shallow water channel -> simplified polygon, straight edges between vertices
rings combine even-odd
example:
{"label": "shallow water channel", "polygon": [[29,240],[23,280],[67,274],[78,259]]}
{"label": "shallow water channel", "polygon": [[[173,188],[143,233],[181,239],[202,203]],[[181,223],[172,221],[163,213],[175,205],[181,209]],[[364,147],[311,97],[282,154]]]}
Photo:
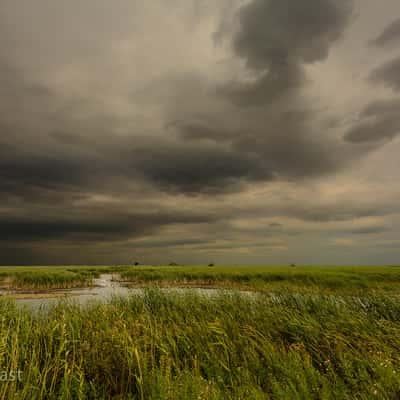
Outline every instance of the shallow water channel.
{"label": "shallow water channel", "polygon": [[[117,280],[118,274],[103,274],[98,278],[94,279],[93,286],[84,288],[68,289],[62,289],[43,291],[1,291],[0,295],[7,295],[15,300],[18,305],[26,307],[30,309],[37,310],[56,304],[61,301],[73,302],[80,305],[85,305],[95,302],[108,302],[115,297],[127,297],[131,295],[144,295],[144,289],[140,288],[130,288]],[[212,296],[221,293],[221,289],[205,288],[164,288],[160,290],[181,293],[193,292],[207,296]],[[243,292],[243,294],[251,295],[251,292]]]}

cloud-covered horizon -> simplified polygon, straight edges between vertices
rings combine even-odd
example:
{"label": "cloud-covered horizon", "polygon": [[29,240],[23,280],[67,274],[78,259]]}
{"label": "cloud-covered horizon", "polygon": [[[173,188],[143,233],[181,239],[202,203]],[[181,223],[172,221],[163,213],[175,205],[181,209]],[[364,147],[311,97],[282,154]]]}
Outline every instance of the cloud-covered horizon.
{"label": "cloud-covered horizon", "polygon": [[385,0],[380,6],[371,0],[305,0],[301,2],[270,0],[185,0],[136,2],[94,0],[53,2],[49,0],[4,0],[0,6],[0,226],[0,264],[130,263],[137,260],[148,263],[246,263],[251,264],[334,263],[398,263],[400,208],[397,204],[400,192],[398,159],[400,124],[400,53],[395,49],[400,39],[399,19],[400,7],[394,0]]}

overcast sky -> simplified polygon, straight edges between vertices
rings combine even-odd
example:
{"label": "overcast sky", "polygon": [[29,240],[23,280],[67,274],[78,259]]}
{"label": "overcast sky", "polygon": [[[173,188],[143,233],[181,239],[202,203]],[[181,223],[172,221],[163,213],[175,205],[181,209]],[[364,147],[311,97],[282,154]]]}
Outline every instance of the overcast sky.
{"label": "overcast sky", "polygon": [[400,264],[400,4],[398,0],[112,0],[0,0],[0,264],[145,263],[291,264]]}

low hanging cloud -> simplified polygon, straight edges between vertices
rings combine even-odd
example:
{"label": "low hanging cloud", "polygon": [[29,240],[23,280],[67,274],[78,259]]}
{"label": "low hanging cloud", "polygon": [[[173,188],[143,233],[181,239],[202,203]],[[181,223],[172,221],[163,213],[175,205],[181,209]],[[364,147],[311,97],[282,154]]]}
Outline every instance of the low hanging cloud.
{"label": "low hanging cloud", "polygon": [[197,193],[202,192],[215,193],[229,191],[242,179],[247,180],[271,180],[273,175],[257,156],[253,156],[233,150],[204,145],[200,146],[172,146],[167,142],[160,147],[150,146],[146,148],[135,150],[134,163],[137,171],[145,178],[161,189],[180,193]]}
{"label": "low hanging cloud", "polygon": [[187,214],[177,211],[173,213],[169,211],[149,213],[133,213],[128,210],[118,213],[110,209],[107,215],[92,214],[92,216],[72,215],[68,218],[47,216],[37,217],[33,216],[15,217],[0,217],[0,241],[7,242],[54,240],[62,239],[73,241],[104,241],[123,240],[129,238],[139,237],[152,232],[163,226],[174,224],[198,224],[215,222],[217,217],[209,215]]}

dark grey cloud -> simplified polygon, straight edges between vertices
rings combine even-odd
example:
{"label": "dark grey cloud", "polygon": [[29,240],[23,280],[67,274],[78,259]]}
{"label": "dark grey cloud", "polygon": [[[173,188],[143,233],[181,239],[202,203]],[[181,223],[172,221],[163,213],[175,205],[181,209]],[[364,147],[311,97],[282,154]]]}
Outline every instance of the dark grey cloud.
{"label": "dark grey cloud", "polygon": [[380,100],[372,102],[363,110],[361,115],[364,117],[372,117],[384,115],[392,115],[399,114],[400,110],[400,98],[390,99]]}
{"label": "dark grey cloud", "polygon": [[262,180],[267,181],[274,178],[273,173],[258,155],[247,154],[236,150],[205,144],[185,145],[162,142],[162,145],[157,146],[150,144],[136,148],[132,155],[132,161],[139,174],[159,187],[164,190],[185,193],[197,193],[202,192],[215,193],[229,191],[243,180]]}
{"label": "dark grey cloud", "polygon": [[288,96],[295,94],[297,90],[301,88],[306,81],[306,77],[304,71],[296,65],[284,65],[278,68],[272,68],[260,78],[250,83],[232,82],[218,90],[220,94],[229,98],[232,102],[238,106],[252,107],[253,106],[268,105],[285,95]]}
{"label": "dark grey cloud", "polygon": [[[13,244],[5,246],[0,243],[0,249],[1,253],[0,260],[0,265],[12,266],[31,265],[43,265],[47,263],[46,259],[47,259],[45,251],[36,252],[32,249],[27,247],[21,247]],[[54,265],[58,264],[56,260],[51,260],[54,262],[48,262],[48,264]],[[59,263],[63,263],[60,260]]]}
{"label": "dark grey cloud", "polygon": [[361,123],[355,127],[345,134],[345,140],[352,143],[379,142],[392,139],[400,133],[400,117],[393,117],[373,118],[367,121]]}
{"label": "dark grey cloud", "polygon": [[234,143],[235,148],[239,151],[247,151],[251,153],[256,153],[277,179],[290,180],[310,177],[321,176],[334,172],[344,166],[346,162],[342,157],[343,155],[338,152],[339,148],[335,143],[331,143],[336,152],[333,152],[329,142],[322,142],[305,135],[305,128],[299,123],[297,128],[283,119],[283,123],[270,131],[266,128],[265,136],[261,135],[250,134],[237,138]]}
{"label": "dark grey cloud", "polygon": [[[251,0],[244,5],[242,1],[223,0],[201,4],[196,0],[152,1],[148,3],[115,0],[111,7],[108,0],[62,1],[56,6],[51,0],[4,0],[0,8],[0,241],[0,263],[85,262],[129,260],[136,250],[167,254],[180,247],[195,247],[205,252],[212,247],[228,250],[237,246],[243,236],[241,228],[229,231],[230,221],[238,217],[284,219],[285,226],[273,222],[251,234],[272,237],[298,233],[285,224],[287,217],[309,222],[329,223],[385,214],[380,205],[327,205],[293,199],[282,207],[269,191],[278,186],[299,188],[312,182],[328,182],[332,173],[346,172],[346,167],[367,154],[366,148],[375,148],[398,134],[400,101],[374,102],[360,113],[358,122],[342,141],[337,124],[327,129],[323,122],[327,108],[305,92],[313,78],[311,64],[323,65],[350,25],[353,7],[352,0]],[[397,89],[396,70],[386,65],[384,72],[375,71],[371,79]],[[385,47],[398,42],[392,29],[388,28],[374,44]],[[255,187],[263,190],[253,210],[246,197]],[[198,229],[204,233],[200,238],[189,233]],[[338,84],[337,91],[346,96],[346,89]],[[221,237],[230,238],[229,243],[216,243]],[[213,47],[213,29],[219,46]],[[346,119],[345,115],[332,115],[339,121]],[[233,51],[227,58],[224,44]],[[363,146],[351,146],[354,142],[367,144]]]}
{"label": "dark grey cloud", "polygon": [[[28,146],[24,143],[0,143],[0,199],[12,195],[32,201],[37,198],[44,200],[51,193],[55,194],[59,193],[62,198],[62,193],[73,192],[79,192],[98,188],[109,180],[118,175],[122,169],[121,165],[112,161],[113,154],[103,158],[100,154],[95,155],[88,151],[77,151],[73,148],[66,150],[57,146],[41,149],[40,135],[38,135],[39,140],[36,145]],[[14,129],[4,131],[7,135],[12,137]],[[43,135],[44,141],[47,135]]]}
{"label": "dark grey cloud", "polygon": [[[139,181],[152,184],[160,190],[177,193],[222,193],[240,189],[241,183],[316,176],[336,170],[340,162],[331,150],[331,145],[311,138],[307,124],[310,114],[298,113],[293,119],[285,109],[277,111],[271,121],[266,122],[270,117],[260,114],[254,128],[234,130],[225,126],[225,115],[217,115],[218,124],[213,124],[207,115],[199,122],[183,119],[174,128],[179,130],[178,140],[169,140],[171,126],[163,132],[155,132],[156,140],[150,140],[140,131],[124,137],[115,135],[116,121],[101,114],[88,99],[77,97],[71,102],[10,65],[8,61],[2,63],[10,95],[14,95],[13,108],[8,101],[0,119],[8,123],[8,136],[17,135],[27,141],[27,145],[10,141],[16,148],[14,153],[3,157],[0,163],[2,170],[0,177],[3,192],[31,195],[32,190],[51,189],[61,191],[103,189],[116,177],[124,182]],[[240,29],[233,39],[233,46],[237,55],[246,60],[249,68],[268,72],[256,84],[238,92],[240,100],[247,104],[275,101],[289,86],[295,91],[305,81],[301,65],[326,58],[331,45],[340,37],[351,13],[351,2],[344,0],[337,2],[308,0],[301,5],[273,1],[263,2],[256,0],[239,10]],[[174,91],[182,91],[186,98],[195,98],[198,83],[193,88],[185,82],[173,80]],[[79,53],[85,43],[85,39],[78,42]],[[35,148],[35,140],[41,140],[40,147]],[[194,143],[200,139],[211,143]],[[62,42],[62,46],[70,48],[68,44]],[[78,23],[79,30],[85,29]],[[52,8],[48,13],[57,12]]]}
{"label": "dark grey cloud", "polygon": [[396,91],[400,91],[400,57],[395,58],[389,61],[383,65],[373,70],[368,79],[373,83],[382,84]]}
{"label": "dark grey cloud", "polygon": [[[252,126],[246,129],[225,129],[208,125],[206,120],[196,120],[176,123],[172,126],[178,131],[178,137],[183,139],[184,144],[170,148],[164,144],[155,156],[154,146],[149,145],[147,149],[138,151],[139,169],[146,165],[142,160],[144,154],[151,155],[153,169],[160,163],[156,171],[152,170],[150,176],[157,175],[158,171],[166,171],[162,180],[165,184],[169,182],[173,185],[177,184],[182,190],[197,191],[219,188],[220,192],[232,190],[232,182],[264,182],[280,180],[293,180],[327,175],[345,166],[350,160],[338,141],[319,138],[311,127],[314,111],[300,108],[291,109],[287,106],[275,108],[271,111],[265,110],[256,115],[252,122]],[[186,164],[178,168],[182,173],[181,177],[174,166],[178,164],[181,157],[183,161],[184,154],[188,154]],[[183,185],[186,175],[192,183],[199,182],[199,186]],[[197,174],[200,179],[191,179]],[[169,160],[167,154],[171,155]]]}
{"label": "dark grey cloud", "polygon": [[352,2],[345,0],[308,0],[297,3],[286,0],[282,1],[272,0],[266,1],[254,0],[239,11],[240,29],[234,40],[234,47],[238,55],[246,59],[248,66],[253,69],[263,70],[267,67],[283,67],[289,64],[291,60],[307,63],[312,63],[326,58],[332,44],[341,37],[350,17],[352,8]]}
{"label": "dark grey cloud", "polygon": [[400,44],[400,18],[392,21],[377,37],[370,41],[371,46],[383,47],[394,46]]}
{"label": "dark grey cloud", "polygon": [[341,38],[352,14],[352,0],[308,0],[299,2],[272,0],[254,0],[241,8],[238,15],[239,28],[233,40],[233,48],[236,54],[245,60],[248,68],[263,75],[252,83],[233,83],[222,89],[222,93],[229,95],[235,103],[242,105],[252,105],[267,104],[281,95],[301,87],[306,82],[303,65],[323,60],[328,56],[330,48],[337,40]]}
{"label": "dark grey cloud", "polygon": [[[232,81],[218,89],[218,94],[232,101],[237,108],[252,113],[249,109],[256,105],[260,112],[254,113],[252,122],[248,127],[231,131],[210,126],[207,122],[182,122],[180,126],[180,137],[187,141],[214,141],[218,144],[224,143],[245,159],[249,157],[252,162],[247,174],[240,173],[239,177],[248,181],[261,181],[281,179],[291,180],[308,177],[322,176],[344,167],[348,161],[340,143],[327,139],[322,139],[313,126],[314,110],[302,102],[300,93],[307,81],[307,77],[304,66],[326,59],[332,46],[340,39],[352,16],[353,1],[310,0],[299,3],[255,0],[239,9],[237,16],[237,28],[232,38],[232,47],[236,56],[245,61],[247,68],[254,73],[254,78],[249,81]],[[235,178],[235,174],[231,174],[229,178]]]}
{"label": "dark grey cloud", "polygon": [[143,224],[133,224],[130,226],[125,223],[117,223],[111,219],[107,221],[88,221],[78,220],[74,221],[70,219],[65,221],[59,220],[42,220],[23,218],[6,218],[8,219],[1,218],[0,241],[39,241],[46,240],[67,239],[70,235],[77,238],[84,237],[87,239],[104,240],[109,240],[115,235],[120,238],[127,234],[134,236],[139,233],[143,233],[144,228]]}
{"label": "dark grey cloud", "polygon": [[[164,228],[176,225],[181,226],[193,224],[197,225],[215,223],[221,216],[215,214],[172,210],[144,210],[140,212],[134,212],[128,207],[115,209],[114,207],[98,208],[72,207],[70,203],[61,200],[57,208],[50,204],[52,215],[46,213],[46,208],[35,215],[18,215],[12,216],[11,212],[6,215],[0,215],[0,265],[62,264],[69,263],[101,263],[113,261],[130,262],[123,256],[118,254],[121,244],[128,240],[130,241],[128,245],[131,253],[141,249],[174,246],[180,246],[197,243],[193,239],[171,241],[168,243],[150,246],[132,240],[156,234]],[[114,249],[109,247],[105,258],[101,251],[101,245],[114,246]]]}
{"label": "dark grey cloud", "polygon": [[83,242],[92,241],[101,241],[120,240],[137,237],[157,230],[164,226],[174,224],[196,224],[215,222],[219,217],[210,215],[202,215],[197,213],[173,212],[168,211],[148,213],[131,213],[127,210],[123,213],[114,211],[110,209],[104,214],[94,213],[87,215],[72,214],[68,219],[60,215],[56,217],[47,216],[37,217],[33,216],[13,217],[0,217],[0,242],[56,240],[61,239],[65,241],[72,240],[79,240]]}
{"label": "dark grey cloud", "polygon": [[345,134],[344,139],[349,142],[354,143],[380,143],[384,141],[390,140],[397,136],[400,132],[400,100],[398,99],[391,100],[375,101],[368,105],[360,114],[359,119],[361,121]]}
{"label": "dark grey cloud", "polygon": [[1,187],[0,192],[4,192],[13,187],[17,189],[19,187],[27,189],[33,186],[38,187],[61,187],[69,184],[73,184],[77,185],[83,182],[86,171],[82,167],[78,160],[57,159],[47,155],[37,156],[16,152],[8,148],[7,155],[1,155],[0,162],[0,170],[1,168],[0,179]]}

